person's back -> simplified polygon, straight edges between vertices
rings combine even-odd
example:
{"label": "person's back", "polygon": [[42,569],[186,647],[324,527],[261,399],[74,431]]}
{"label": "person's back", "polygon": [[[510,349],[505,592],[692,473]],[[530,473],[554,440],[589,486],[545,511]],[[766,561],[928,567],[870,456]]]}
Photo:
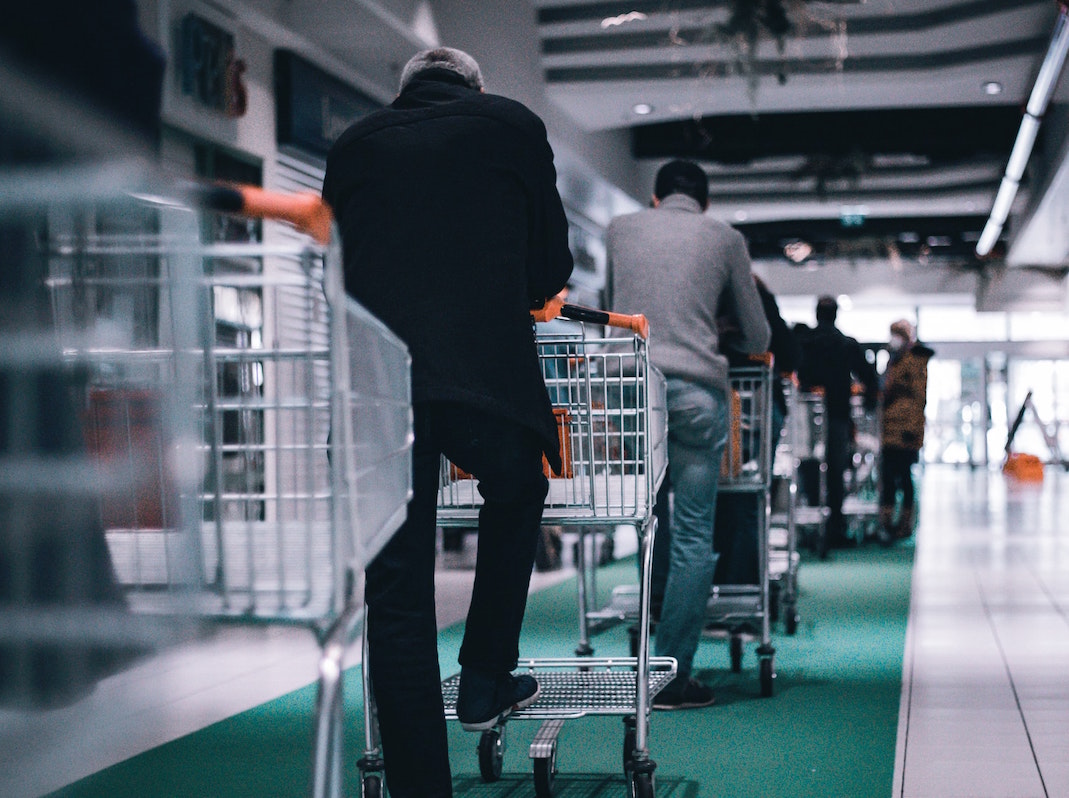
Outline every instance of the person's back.
{"label": "person's back", "polygon": [[840,332],[831,321],[822,321],[801,339],[802,357],[798,372],[799,383],[805,391],[817,387],[824,389],[828,415],[837,418],[850,418],[850,398],[856,373],[867,375],[869,370],[857,365],[858,357],[864,358],[857,341]]}
{"label": "person's back", "polygon": [[[530,297],[551,296],[565,283],[572,265],[566,242],[566,222],[558,198],[543,196],[555,184],[542,121],[517,102],[462,86],[441,71],[413,79],[387,112],[372,115],[347,130],[332,149],[323,194],[338,214],[345,247],[346,289],[404,340],[412,353],[413,402],[429,399],[462,401],[521,420],[543,410],[542,434],[557,440],[548,407],[533,407],[541,377],[533,347],[529,319]],[[546,238],[527,234],[545,227],[560,233]],[[520,376],[505,383],[499,379],[503,366]],[[547,241],[554,245],[553,252],[538,251]]]}
{"label": "person's back", "polygon": [[[607,231],[607,245],[613,259],[609,277],[610,306],[621,313],[644,313],[650,322],[651,338],[650,358],[654,365],[668,376],[678,376],[721,388],[727,385],[728,361],[718,347],[717,307],[723,293],[757,297],[743,236],[726,224],[700,213],[697,201],[680,193],[666,197],[657,207],[613,219]],[[750,334],[739,339],[736,345],[744,351],[759,352],[767,342]],[[746,329],[760,329],[760,325],[749,321]],[[758,300],[758,316],[763,320]]]}
{"label": "person's back", "polygon": [[[867,409],[874,409],[878,398],[878,379],[874,366],[868,361],[860,344],[854,339],[843,334],[835,326],[838,304],[835,298],[825,295],[818,299],[816,310],[817,324],[815,329],[804,331],[799,337],[802,348],[802,360],[798,370],[799,383],[804,391],[823,387],[827,420],[826,431],[827,493],[826,500],[829,511],[825,537],[827,548],[837,548],[846,545],[846,523],[842,510],[844,495],[844,472],[848,465],[850,441],[853,437],[853,423],[851,413],[851,395],[854,382],[860,382],[864,387],[864,402]],[[810,478],[809,494],[811,503],[817,498]]]}

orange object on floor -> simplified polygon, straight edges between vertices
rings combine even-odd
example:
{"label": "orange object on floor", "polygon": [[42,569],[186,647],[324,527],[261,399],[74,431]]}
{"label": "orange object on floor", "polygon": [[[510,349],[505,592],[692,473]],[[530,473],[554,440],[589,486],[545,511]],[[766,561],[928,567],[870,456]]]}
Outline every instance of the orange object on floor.
{"label": "orange object on floor", "polygon": [[1004,474],[1013,478],[1030,482],[1042,482],[1044,477],[1044,469],[1042,461],[1036,455],[1021,453],[1009,453],[1002,469]]}

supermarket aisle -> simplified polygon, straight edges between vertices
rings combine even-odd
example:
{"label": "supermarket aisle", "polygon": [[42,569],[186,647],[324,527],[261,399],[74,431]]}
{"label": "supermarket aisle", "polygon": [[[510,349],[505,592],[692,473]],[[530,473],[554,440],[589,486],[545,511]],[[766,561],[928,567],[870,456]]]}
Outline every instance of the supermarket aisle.
{"label": "supermarket aisle", "polygon": [[1069,795],[1069,550],[1067,522],[1069,475],[1048,466],[1043,484],[1013,484],[999,473],[943,468],[928,468],[923,480],[921,520],[914,569],[895,779],[895,798],[1051,798]]}
{"label": "supermarket aisle", "polygon": [[[1068,501],[1069,475],[1049,469],[1042,486],[1011,486],[1000,474],[931,467],[923,475],[921,524],[918,535],[895,768],[894,798],[1052,798],[1069,795],[1069,679],[1069,539],[1060,532]],[[314,678],[316,650],[311,634],[302,629],[232,627],[198,643],[173,650],[104,682],[90,697],[66,709],[27,717],[0,710],[0,794],[8,798],[33,798],[143,751],[303,687]],[[466,611],[471,571],[459,567],[439,572],[443,628],[452,624]],[[715,712],[780,710],[791,699],[788,691],[773,704],[729,703],[693,717],[704,726]],[[570,577],[570,570],[535,575],[534,590]],[[460,567],[472,550],[448,562]],[[868,558],[863,549],[842,561]]]}

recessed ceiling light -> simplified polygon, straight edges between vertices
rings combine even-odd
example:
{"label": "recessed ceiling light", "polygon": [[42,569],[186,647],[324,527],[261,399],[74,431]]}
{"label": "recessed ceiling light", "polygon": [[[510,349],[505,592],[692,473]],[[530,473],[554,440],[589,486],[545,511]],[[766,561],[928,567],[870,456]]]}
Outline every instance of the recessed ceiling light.
{"label": "recessed ceiling light", "polygon": [[990,96],[994,96],[1002,93],[1003,89],[1003,85],[999,82],[995,81],[987,81],[982,84],[982,86],[984,93]]}
{"label": "recessed ceiling light", "polygon": [[646,20],[648,16],[642,12],[634,11],[611,17],[606,18],[601,21],[601,27],[606,28],[619,26],[630,22]]}
{"label": "recessed ceiling light", "polygon": [[632,107],[633,113],[640,115],[649,115],[654,110],[652,105],[645,103],[637,103]]}
{"label": "recessed ceiling light", "polygon": [[784,247],[784,253],[787,258],[796,264],[800,264],[808,258],[813,252],[813,248],[809,243],[796,239],[787,243]]}

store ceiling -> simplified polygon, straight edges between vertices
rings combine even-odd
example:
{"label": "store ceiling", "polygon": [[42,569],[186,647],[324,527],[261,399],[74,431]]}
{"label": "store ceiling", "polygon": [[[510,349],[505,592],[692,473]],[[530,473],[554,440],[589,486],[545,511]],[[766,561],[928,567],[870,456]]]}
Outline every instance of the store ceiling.
{"label": "store ceiling", "polygon": [[[630,0],[623,2],[536,0],[541,61],[549,97],[586,130],[631,128],[633,155],[652,170],[667,158],[686,157],[701,161],[709,174],[714,213],[733,222],[748,235],[756,257],[783,258],[785,244],[802,241],[809,262],[863,251],[875,257],[918,257],[965,266],[978,265],[973,250],[993,201],[1032,86],[1049,43],[1059,3],[1049,0]],[[1043,130],[1033,160],[1057,144]],[[1014,208],[1022,211],[1030,200],[1026,183]]]}
{"label": "store ceiling", "polygon": [[503,50],[515,54],[516,69],[541,71],[541,80],[514,84],[544,97],[581,132],[629,131],[636,186],[651,186],[656,169],[670,157],[698,159],[710,176],[711,213],[734,224],[748,236],[754,257],[778,268],[873,261],[962,273],[1010,264],[1063,270],[1069,263],[1069,152],[1069,80],[1063,80],[1044,123],[1002,239],[988,260],[978,260],[974,248],[989,213],[1059,12],[1058,0],[529,0],[491,0],[471,6],[459,0],[226,0],[235,9],[253,10],[316,43],[338,60],[324,65],[388,102],[400,68],[410,54],[439,40],[437,27],[476,46],[480,56]]}

